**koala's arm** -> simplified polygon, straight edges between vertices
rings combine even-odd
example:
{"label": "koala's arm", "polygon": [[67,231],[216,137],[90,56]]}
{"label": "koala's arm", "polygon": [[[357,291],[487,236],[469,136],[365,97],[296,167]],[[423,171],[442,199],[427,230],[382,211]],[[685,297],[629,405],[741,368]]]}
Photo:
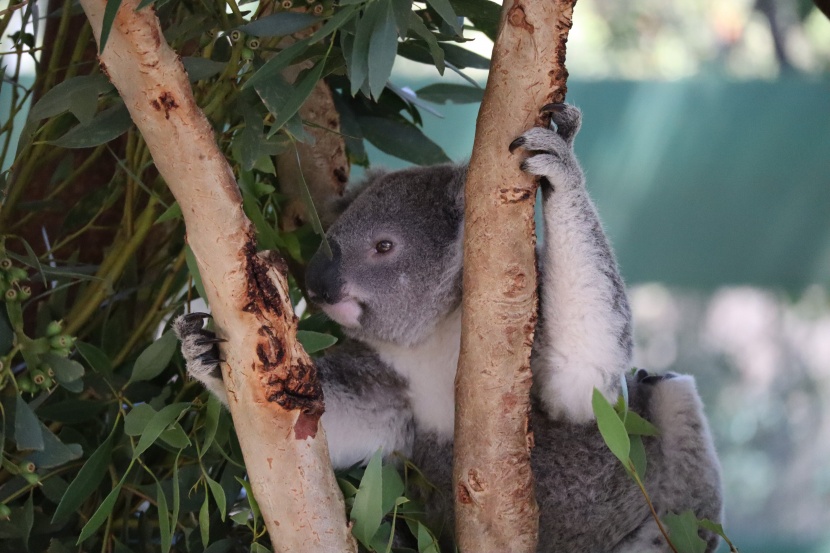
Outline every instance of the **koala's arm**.
{"label": "koala's arm", "polygon": [[604,233],[595,208],[586,190],[584,176],[573,150],[573,142],[581,123],[581,113],[577,108],[567,105],[553,105],[552,118],[558,129],[533,128],[511,144],[511,149],[521,147],[531,154],[521,165],[524,170],[542,178],[544,225],[544,236],[540,251],[540,319],[535,346],[534,375],[539,394],[548,413],[554,418],[585,422],[593,418],[591,399],[593,388],[597,388],[613,403],[620,391],[621,377],[630,366],[632,346],[630,311],[624,286],[612,251]]}
{"label": "koala's arm", "polygon": [[[343,469],[360,464],[365,464],[378,449],[382,449],[385,455],[397,452],[410,456],[414,430],[409,402],[405,392],[405,384],[371,352],[357,345],[339,346],[330,354],[316,360],[324,394],[325,406],[322,423],[325,430],[332,464],[335,469]],[[206,315],[196,313],[179,317],[173,322],[173,328],[182,343],[182,352],[189,375],[200,382],[227,407],[228,398],[223,381],[217,344],[222,341],[201,326]]]}

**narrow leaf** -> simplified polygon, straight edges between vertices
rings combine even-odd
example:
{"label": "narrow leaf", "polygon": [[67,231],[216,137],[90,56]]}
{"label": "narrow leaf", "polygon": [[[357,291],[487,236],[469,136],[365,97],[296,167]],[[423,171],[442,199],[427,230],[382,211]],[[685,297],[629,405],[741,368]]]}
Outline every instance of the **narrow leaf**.
{"label": "narrow leaf", "polygon": [[38,120],[55,116],[71,109],[73,100],[80,97],[91,98],[97,104],[98,95],[112,88],[112,86],[104,75],[97,74],[72,77],[56,85],[43,95],[31,109],[29,113],[30,120]]}
{"label": "narrow leaf", "polygon": [[44,449],[44,440],[37,417],[26,402],[19,395],[16,396],[15,419],[15,441],[19,450],[33,450],[40,451]]}
{"label": "narrow leaf", "polygon": [[121,0],[108,0],[105,8],[102,25],[101,33],[99,41],[100,46],[99,49],[99,55],[103,53],[115,18],[121,4]]}
{"label": "narrow leaf", "polygon": [[659,432],[657,428],[650,422],[646,420],[636,413],[630,410],[626,415],[625,424],[626,431],[630,434],[635,435],[657,436]]}
{"label": "narrow leaf", "polygon": [[599,430],[605,442],[614,455],[626,466],[628,466],[630,447],[630,440],[623,423],[614,409],[600,391],[594,388],[592,402],[593,410],[596,417]]}
{"label": "narrow leaf", "polygon": [[383,152],[420,165],[429,165],[451,161],[441,148],[424,135],[416,126],[408,122],[378,117],[359,117],[358,122],[365,138]]}
{"label": "narrow leaf", "polygon": [[208,494],[205,494],[204,500],[200,509],[198,518],[199,522],[199,529],[202,542],[202,546],[206,546],[209,542],[210,526],[209,503],[209,499]]}
{"label": "narrow leaf", "polygon": [[202,281],[197,262],[191,248],[188,244],[185,251],[186,265],[193,281],[193,285],[196,289],[199,295],[199,297],[207,301],[207,298]]}
{"label": "narrow leaf", "polygon": [[668,529],[670,538],[678,553],[704,553],[706,550],[706,543],[698,534],[698,522],[692,510],[687,510],[679,514],[669,513],[663,517],[663,521]]}
{"label": "narrow leaf", "polygon": [[384,514],[382,506],[382,471],[381,467],[382,451],[378,450],[373,456],[366,468],[355,497],[350,519],[354,521],[352,532],[355,537],[365,545],[370,544],[372,538],[380,527]]}
{"label": "narrow leaf", "polygon": [[112,511],[116,501],[120,493],[122,482],[120,481],[111,491],[101,503],[96,511],[84,526],[76,543],[78,545],[96,533],[97,530],[105,521]]}
{"label": "narrow leaf", "polygon": [[322,72],[325,66],[325,60],[321,60],[299,80],[285,99],[281,106],[270,104],[264,96],[262,98],[269,110],[275,115],[275,119],[268,134],[269,137],[276,133],[289,119],[294,116],[310,95],[315,86],[322,76]]}
{"label": "narrow leaf", "polygon": [[111,362],[106,354],[98,348],[85,342],[78,341],[74,343],[76,348],[92,369],[97,372],[104,375],[112,375],[112,367]]}
{"label": "narrow leaf", "polygon": [[642,481],[645,477],[647,466],[647,459],[642,437],[638,435],[630,436],[630,459],[635,471]]}
{"label": "narrow leaf", "polygon": [[430,7],[432,7],[455,31],[459,35],[461,35],[462,31],[461,23],[452,6],[448,0],[426,0]]}
{"label": "narrow leaf", "polygon": [[134,459],[140,455],[155,442],[164,430],[175,420],[180,416],[182,412],[190,406],[190,403],[175,403],[165,407],[153,416],[146,426],[137,445],[133,454]]}
{"label": "narrow leaf", "polygon": [[368,73],[369,87],[372,95],[376,100],[383,91],[391,73],[397,51],[397,27],[391,0],[387,0],[383,2],[377,1],[370,5],[369,9],[377,9],[378,13],[374,17],[374,26],[371,33],[368,51]]}
{"label": "narrow leaf", "polygon": [[239,27],[240,30],[249,35],[260,37],[274,37],[290,35],[314,25],[321,19],[309,13],[284,11],[265,16]]}
{"label": "narrow leaf", "polygon": [[334,345],[337,341],[336,337],[329,334],[322,333],[311,331],[297,330],[297,338],[308,354],[315,353]]}
{"label": "narrow leaf", "polygon": [[223,488],[218,483],[205,473],[204,477],[216,502],[219,509],[221,520],[224,521],[226,517],[226,497]]}
{"label": "narrow leaf", "polygon": [[445,104],[449,102],[456,104],[479,103],[483,97],[483,89],[464,85],[444,83],[436,83],[422,88],[416,91],[418,97],[431,102],[439,104]]}
{"label": "narrow leaf", "polygon": [[[116,138],[126,132],[133,124],[126,106],[122,103],[118,104],[98,114],[86,124],[80,124],[72,128],[58,139],[48,142],[48,144],[66,148],[87,148],[104,144]],[[108,6],[117,0],[112,0],[106,5]]]}
{"label": "narrow leaf", "polygon": [[69,485],[56,509],[52,519],[53,524],[63,524],[74,513],[78,510],[81,505],[91,494],[97,488],[105,474],[111,460],[111,455],[118,425],[115,425],[109,435],[93,453]]}
{"label": "narrow leaf", "polygon": [[167,367],[175,352],[178,342],[173,332],[169,330],[144,350],[136,360],[128,383],[149,380],[157,376]]}
{"label": "narrow leaf", "polygon": [[206,412],[205,429],[205,434],[203,443],[201,447],[200,457],[204,455],[209,449],[215,439],[222,408],[221,403],[212,393],[208,400]]}
{"label": "narrow leaf", "polygon": [[172,543],[172,535],[170,521],[170,515],[168,511],[167,499],[160,483],[156,481],[156,497],[158,510],[159,524],[160,544],[161,552],[166,553],[169,551]]}

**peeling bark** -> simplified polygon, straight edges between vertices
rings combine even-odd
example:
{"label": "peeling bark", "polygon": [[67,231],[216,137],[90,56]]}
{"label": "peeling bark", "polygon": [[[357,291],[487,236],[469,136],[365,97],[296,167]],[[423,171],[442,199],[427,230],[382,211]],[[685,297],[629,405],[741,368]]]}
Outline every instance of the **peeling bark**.
{"label": "peeling bark", "polygon": [[478,117],[474,147],[466,184],[462,341],[456,385],[456,412],[453,478],[456,492],[456,535],[460,552],[535,552],[537,547],[538,515],[529,460],[533,439],[529,425],[530,355],[536,319],[535,231],[533,217],[536,183],[519,169],[520,157],[509,152],[508,144],[530,127],[549,123],[539,111],[544,104],[564,101],[566,89],[565,48],[575,0],[538,1],[506,0],[503,6],[499,34],[495,43],[487,86]]}
{"label": "peeling bark", "polygon": [[[318,425],[324,402],[314,366],[296,339],[296,318],[291,307],[283,263],[276,258],[256,253],[253,227],[244,215],[239,190],[227,162],[216,145],[212,128],[194,101],[187,76],[176,53],[166,44],[153,9],[135,10],[138,0],[124,0],[119,10],[104,53],[98,58],[121,95],[149,148],[156,165],[182,208],[190,245],[197,260],[219,335],[228,340],[223,347],[223,369],[230,405],[252,486],[276,552],[340,552],[357,550],[345,518],[343,500],[331,469],[323,429]],[[99,40],[106,0],[84,0],[80,1]]]}

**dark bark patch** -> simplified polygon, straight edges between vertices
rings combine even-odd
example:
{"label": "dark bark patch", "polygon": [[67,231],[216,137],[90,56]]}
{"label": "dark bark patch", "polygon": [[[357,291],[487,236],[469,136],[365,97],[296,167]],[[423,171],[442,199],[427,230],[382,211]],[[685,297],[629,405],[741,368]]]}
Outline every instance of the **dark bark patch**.
{"label": "dark bark patch", "polygon": [[315,438],[319,425],[319,416],[315,416],[301,412],[294,426],[295,439],[300,440],[304,440],[308,438]]}
{"label": "dark bark patch", "polygon": [[179,107],[172,95],[165,90],[158,98],[151,101],[151,106],[157,111],[164,110],[165,115],[165,119],[169,119],[171,111]]}
{"label": "dark bark patch", "polygon": [[508,203],[513,204],[526,201],[534,197],[536,191],[531,188],[514,187],[512,188],[499,188],[499,201],[504,204]]}
{"label": "dark bark patch", "polygon": [[459,482],[457,489],[457,501],[462,504],[472,504],[472,497],[463,482]]}
{"label": "dark bark patch", "polygon": [[508,22],[511,26],[518,27],[525,29],[528,33],[533,34],[535,30],[534,26],[529,22],[527,20],[525,10],[521,3],[517,2],[514,6],[510,8],[507,18]]}

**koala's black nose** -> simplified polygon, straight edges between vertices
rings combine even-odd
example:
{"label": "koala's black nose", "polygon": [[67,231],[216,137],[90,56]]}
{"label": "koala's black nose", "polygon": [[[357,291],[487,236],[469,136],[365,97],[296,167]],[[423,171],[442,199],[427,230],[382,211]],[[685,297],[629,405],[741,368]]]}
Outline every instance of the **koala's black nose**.
{"label": "koala's black nose", "polygon": [[310,299],[314,301],[323,301],[330,304],[337,303],[342,296],[343,282],[341,272],[341,250],[335,241],[329,241],[332,251],[332,256],[330,260],[321,246],[311,259],[306,271],[306,284]]}

